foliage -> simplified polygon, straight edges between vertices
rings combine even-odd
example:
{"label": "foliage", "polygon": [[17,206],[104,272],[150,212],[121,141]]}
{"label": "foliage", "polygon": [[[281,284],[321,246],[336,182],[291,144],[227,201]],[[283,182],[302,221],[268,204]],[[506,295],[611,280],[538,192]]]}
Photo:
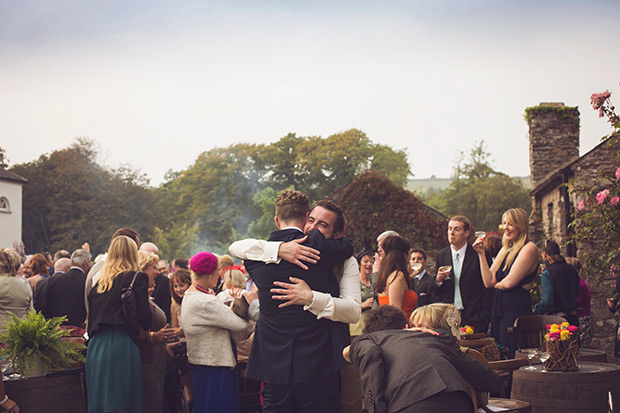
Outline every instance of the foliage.
{"label": "foliage", "polygon": [[[278,195],[277,191],[270,187],[268,187],[254,194],[253,201],[255,207],[259,208],[262,212],[261,217],[251,223],[249,229],[249,233],[251,237],[259,239],[264,239],[268,238],[271,232],[277,230],[274,219],[275,213],[275,206],[274,201]],[[284,189],[295,189],[291,186]]]}
{"label": "foliage", "polygon": [[179,223],[174,222],[170,225],[168,230],[164,230],[156,226],[154,229],[152,241],[158,246],[160,259],[164,259],[171,261],[177,258],[189,257],[197,252],[196,247],[199,243],[198,228],[197,224]]}
{"label": "foliage", "polygon": [[576,126],[579,126],[579,117],[578,108],[574,107],[557,107],[545,105],[539,105],[541,106],[530,107],[526,108],[524,117],[529,126],[530,122],[531,124],[532,113],[541,114],[547,114],[552,113],[556,115],[563,120],[568,121],[572,123]]}
{"label": "foliage", "polygon": [[25,318],[21,319],[10,312],[11,319],[6,323],[6,332],[0,334],[0,341],[6,345],[0,351],[0,356],[7,356],[13,360],[18,371],[25,374],[33,368],[34,356],[38,356],[44,364],[46,370],[67,367],[76,362],[85,360],[80,351],[86,347],[80,344],[63,341],[60,337],[66,337],[70,335],[70,330],[58,328],[65,321],[66,317],[45,318],[42,313],[28,312]]}
{"label": "foliage", "polygon": [[367,246],[376,246],[376,237],[382,232],[389,229],[396,231],[411,242],[412,246],[421,247],[430,251],[439,249],[447,245],[446,230],[447,220],[427,210],[423,203],[412,193],[395,184],[379,172],[373,171],[367,171],[340,192],[335,194],[346,214],[347,222],[346,235],[354,240],[357,249]]}
{"label": "foliage", "polygon": [[0,168],[4,168],[4,169],[8,168],[8,158],[6,157],[5,148],[4,150],[1,146],[0,148]]}
{"label": "foliage", "polygon": [[439,207],[445,205],[445,209],[437,208],[442,212],[448,215],[463,215],[469,218],[474,228],[488,231],[496,229],[504,212],[511,208],[522,208],[527,211],[531,211],[531,199],[528,191],[523,185],[520,179],[510,177],[493,169],[488,159],[490,154],[485,150],[484,141],[480,141],[471,149],[469,161],[463,162],[465,154],[461,153],[455,167],[450,187],[439,195],[440,200],[434,201],[432,205]]}
{"label": "foliage", "polygon": [[23,215],[22,232],[23,240],[29,253],[47,250],[70,249],[79,248],[84,242],[88,241],[93,252],[103,252],[107,249],[109,238],[116,229],[127,225],[138,231],[143,239],[147,239],[152,235],[155,212],[152,207],[154,192],[148,188],[148,181],[143,175],[127,166],[114,170],[108,169],[96,162],[96,149],[92,141],[85,139],[78,139],[70,147],[40,156],[37,160],[12,167],[12,171],[28,179],[28,184],[23,186]]}
{"label": "foliage", "polygon": [[[571,191],[578,201],[574,221],[570,224],[574,231],[573,235],[569,241],[578,245],[582,262],[590,274],[598,278],[604,278],[608,276],[617,276],[620,265],[620,252],[618,248],[620,240],[620,167],[614,170],[604,170],[598,171],[598,181],[596,185],[572,187]],[[620,153],[616,152],[620,141],[620,120],[610,99],[611,91],[591,95],[591,100],[594,110],[598,111],[600,117],[606,116],[613,129],[612,135],[601,138],[607,141],[607,149],[614,158],[617,166],[620,166]]]}
{"label": "foliage", "polygon": [[292,133],[269,145],[236,144],[225,148],[218,148],[202,153],[189,169],[176,173],[170,171],[167,175],[170,179],[157,189],[160,235],[170,245],[184,245],[173,229],[180,222],[196,222],[198,242],[194,249],[183,249],[187,256],[200,247],[217,252],[225,252],[231,242],[246,236],[265,238],[276,228],[273,223],[275,198],[282,189],[293,188],[303,191],[313,200],[319,200],[327,196],[335,190],[346,186],[371,165],[375,165],[399,184],[405,184],[410,172],[405,151],[394,151],[389,146],[373,144],[363,131],[353,129],[324,138],[316,136],[299,137]]}

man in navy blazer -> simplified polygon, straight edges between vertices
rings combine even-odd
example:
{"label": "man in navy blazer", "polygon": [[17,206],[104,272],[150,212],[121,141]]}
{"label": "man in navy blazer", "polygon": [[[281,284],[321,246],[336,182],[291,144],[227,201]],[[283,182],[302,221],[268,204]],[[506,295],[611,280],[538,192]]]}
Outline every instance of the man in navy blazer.
{"label": "man in navy blazer", "polygon": [[[314,229],[303,244],[319,251],[321,258],[317,263],[308,265],[308,271],[296,265],[282,260],[279,264],[267,264],[255,261],[246,261],[245,266],[258,288],[261,314],[257,326],[246,373],[247,377],[264,382],[263,394],[264,412],[315,411],[334,412],[339,411],[339,364],[332,346],[330,330],[332,321],[320,318],[296,305],[280,305],[280,301],[272,300],[274,281],[289,282],[289,276],[301,279],[314,291],[329,292],[333,287],[334,276],[331,267],[351,256],[353,252],[352,241],[342,238],[328,241],[320,231]],[[303,228],[310,205],[306,195],[298,191],[283,191],[276,200],[276,225],[281,229],[271,234],[269,240],[286,242],[304,237]]]}
{"label": "man in navy blazer", "polygon": [[66,316],[67,320],[63,324],[84,328],[86,319],[86,309],[84,298],[86,275],[91,265],[91,253],[83,249],[76,249],[71,256],[71,267],[66,273],[56,274],[50,278],[46,288],[45,294],[42,300],[42,306],[41,310],[47,318],[54,317]]}
{"label": "man in navy blazer", "polygon": [[[453,216],[448,223],[448,238],[450,246],[438,252],[436,258],[437,273],[434,293],[440,302],[453,303],[461,312],[462,323],[473,327],[475,332],[486,333],[489,325],[493,290],[485,288],[481,274],[478,254],[468,242],[471,229],[470,221],[465,216]],[[439,271],[442,266],[451,265],[453,270],[447,271]]]}

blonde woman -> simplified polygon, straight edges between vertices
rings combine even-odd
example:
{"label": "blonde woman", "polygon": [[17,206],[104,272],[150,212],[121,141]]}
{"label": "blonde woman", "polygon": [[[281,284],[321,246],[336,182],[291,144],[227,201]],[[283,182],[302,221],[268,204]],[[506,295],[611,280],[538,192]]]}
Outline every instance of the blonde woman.
{"label": "blonde woman", "polygon": [[516,340],[508,332],[508,328],[513,326],[515,319],[520,316],[532,314],[531,303],[529,292],[531,288],[539,266],[539,253],[535,244],[529,240],[528,214],[522,209],[517,208],[508,210],[503,214],[502,221],[503,236],[501,249],[490,269],[485,256],[485,251],[482,239],[478,239],[473,245],[479,257],[482,278],[486,288],[495,288],[491,311],[491,335],[499,344],[508,348],[510,357],[514,357],[516,346]]}
{"label": "blonde woman", "polygon": [[106,261],[100,275],[88,296],[89,307],[88,322],[89,341],[86,360],[86,375],[88,391],[88,412],[142,412],[142,380],[140,355],[137,344],[138,340],[138,331],[134,331],[129,328],[123,315],[121,299],[122,290],[130,286],[136,274],[133,286],[136,302],[137,318],[140,325],[145,331],[151,327],[152,317],[148,295],[148,278],[146,274],[139,272],[137,244],[128,236],[118,236],[111,241]]}
{"label": "blonde woman", "polygon": [[434,330],[437,329],[442,329],[448,331],[458,340],[460,337],[460,330],[461,318],[459,310],[452,304],[442,303],[434,303],[421,307],[419,307],[413,311],[409,321],[411,326],[418,327],[422,327]]}
{"label": "blonde woman", "polygon": [[223,278],[223,284],[222,286],[223,290],[216,296],[221,300],[226,303],[230,303],[233,299],[233,291],[237,290],[241,290],[245,289],[246,283],[245,275],[240,269],[236,268],[230,268],[224,271]]}

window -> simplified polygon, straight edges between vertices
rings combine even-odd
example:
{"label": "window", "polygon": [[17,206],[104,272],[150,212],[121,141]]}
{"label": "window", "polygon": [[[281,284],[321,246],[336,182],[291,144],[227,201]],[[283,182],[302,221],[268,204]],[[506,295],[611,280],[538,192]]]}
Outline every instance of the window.
{"label": "window", "polygon": [[5,197],[0,197],[0,213],[11,213],[10,206],[8,199]]}

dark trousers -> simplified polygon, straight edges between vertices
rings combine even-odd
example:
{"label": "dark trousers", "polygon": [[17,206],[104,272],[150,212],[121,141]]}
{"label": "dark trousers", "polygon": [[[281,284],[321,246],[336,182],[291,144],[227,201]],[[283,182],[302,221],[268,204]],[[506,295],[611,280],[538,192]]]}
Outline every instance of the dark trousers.
{"label": "dark trousers", "polygon": [[410,413],[424,413],[428,412],[443,413],[450,413],[463,412],[461,413],[473,412],[473,404],[471,398],[467,393],[460,391],[456,391],[454,392],[445,392],[439,393],[411,405],[407,410]]}
{"label": "dark trousers", "polygon": [[315,413],[329,413],[333,412],[336,413],[340,411],[340,378],[339,371],[318,379],[301,383],[291,384],[273,384],[265,383],[262,392],[264,405],[263,412],[266,413]]}

